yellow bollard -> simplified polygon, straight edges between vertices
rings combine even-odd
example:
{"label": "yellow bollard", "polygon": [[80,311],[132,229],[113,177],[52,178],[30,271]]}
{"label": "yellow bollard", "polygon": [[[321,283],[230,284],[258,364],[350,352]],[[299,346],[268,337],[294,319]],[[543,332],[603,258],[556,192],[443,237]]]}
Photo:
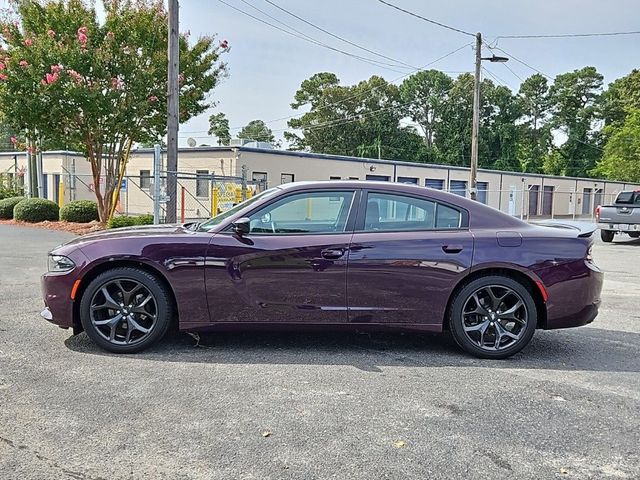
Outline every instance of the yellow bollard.
{"label": "yellow bollard", "polygon": [[235,203],[237,204],[242,202],[242,188],[240,187],[236,187],[235,198]]}
{"label": "yellow bollard", "polygon": [[59,183],[58,190],[58,206],[61,207],[64,205],[64,197],[65,191],[64,184],[61,180]]}
{"label": "yellow bollard", "polygon": [[211,216],[214,217],[218,215],[219,195],[219,190],[215,184],[212,188],[211,203]]}

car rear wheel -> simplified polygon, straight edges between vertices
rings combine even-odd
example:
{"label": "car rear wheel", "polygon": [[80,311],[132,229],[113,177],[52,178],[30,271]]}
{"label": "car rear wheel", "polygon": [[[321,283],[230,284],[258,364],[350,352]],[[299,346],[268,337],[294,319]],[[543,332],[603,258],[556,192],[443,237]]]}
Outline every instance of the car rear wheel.
{"label": "car rear wheel", "polygon": [[104,349],[116,353],[131,353],[143,350],[162,338],[170,325],[173,314],[173,307],[171,297],[163,283],[150,273],[135,268],[123,267],[106,271],[99,275],[89,284],[82,297],[80,305],[80,317],[82,325],[88,336],[98,345]]}
{"label": "car rear wheel", "polygon": [[613,241],[615,235],[615,231],[605,230],[601,230],[601,238],[603,242],[609,243]]}
{"label": "car rear wheel", "polygon": [[456,295],[450,308],[449,323],[452,334],[458,345],[466,351],[480,358],[499,359],[506,358],[522,350],[530,341],[535,331],[537,322],[537,309],[531,294],[527,288],[512,278],[500,276],[485,276],[472,281],[462,288]]}

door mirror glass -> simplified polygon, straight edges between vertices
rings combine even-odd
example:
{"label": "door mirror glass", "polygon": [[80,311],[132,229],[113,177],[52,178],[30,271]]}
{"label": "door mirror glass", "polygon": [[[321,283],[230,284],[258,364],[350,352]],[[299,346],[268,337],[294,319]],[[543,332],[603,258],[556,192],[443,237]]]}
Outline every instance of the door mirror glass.
{"label": "door mirror glass", "polygon": [[246,235],[250,233],[250,219],[246,217],[242,217],[233,223],[233,228],[234,232],[240,236]]}

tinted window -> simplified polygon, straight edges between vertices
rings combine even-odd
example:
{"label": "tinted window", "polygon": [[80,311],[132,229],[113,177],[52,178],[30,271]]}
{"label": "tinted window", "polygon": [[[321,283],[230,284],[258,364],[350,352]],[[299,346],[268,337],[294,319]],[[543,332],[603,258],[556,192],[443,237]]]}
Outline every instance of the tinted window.
{"label": "tinted window", "polygon": [[437,207],[436,224],[436,228],[440,229],[455,228],[459,228],[461,225],[461,214],[458,210],[448,206],[442,204],[438,204]]}
{"label": "tinted window", "polygon": [[634,192],[621,192],[618,196],[615,203],[624,204],[640,204],[640,193]]}
{"label": "tinted window", "polygon": [[459,228],[461,215],[458,210],[430,200],[391,194],[369,193],[367,202],[364,231],[397,231],[426,230],[444,228]]}
{"label": "tinted window", "polygon": [[251,233],[289,234],[296,233],[328,233],[341,232],[345,230],[348,215],[354,194],[352,191],[333,191],[329,192],[309,192],[289,196],[253,213],[250,217],[251,221]]}

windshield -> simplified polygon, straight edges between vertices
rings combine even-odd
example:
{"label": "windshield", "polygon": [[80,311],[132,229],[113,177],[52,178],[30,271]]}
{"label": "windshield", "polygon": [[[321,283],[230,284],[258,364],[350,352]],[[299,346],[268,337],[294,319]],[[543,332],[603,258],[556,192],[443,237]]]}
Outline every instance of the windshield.
{"label": "windshield", "polygon": [[262,199],[270,196],[276,193],[279,189],[276,187],[264,191],[234,206],[230,209],[217,215],[214,217],[204,222],[198,226],[197,231],[202,232],[207,232],[214,228],[225,220],[244,208]]}

